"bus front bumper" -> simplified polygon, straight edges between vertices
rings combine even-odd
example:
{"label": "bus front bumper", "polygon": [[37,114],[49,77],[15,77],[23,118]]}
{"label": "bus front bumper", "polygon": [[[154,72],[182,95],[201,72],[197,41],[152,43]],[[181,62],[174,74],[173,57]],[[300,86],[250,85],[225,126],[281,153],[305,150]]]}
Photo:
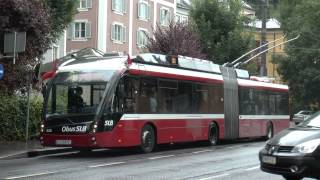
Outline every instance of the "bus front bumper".
{"label": "bus front bumper", "polygon": [[116,131],[92,133],[88,134],[41,134],[40,141],[43,146],[66,147],[72,147],[79,148],[83,147],[90,148],[103,148],[124,147],[128,147],[140,145],[140,141],[138,131],[120,131],[116,130]]}
{"label": "bus front bumper", "polygon": [[78,134],[74,135],[58,134],[42,134],[40,138],[40,143],[44,146],[64,147],[88,147],[93,148],[97,147],[96,144],[96,140],[94,134]]}

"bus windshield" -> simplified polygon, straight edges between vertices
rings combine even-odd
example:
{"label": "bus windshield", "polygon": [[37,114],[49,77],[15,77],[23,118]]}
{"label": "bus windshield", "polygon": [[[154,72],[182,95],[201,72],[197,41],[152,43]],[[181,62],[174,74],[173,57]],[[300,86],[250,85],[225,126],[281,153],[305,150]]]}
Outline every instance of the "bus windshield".
{"label": "bus windshield", "polygon": [[72,72],[66,72],[58,73],[52,83],[49,93],[47,102],[46,111],[47,116],[54,115],[82,114],[93,114],[96,110],[103,97],[104,92],[107,84],[114,72],[110,70],[108,71]]}

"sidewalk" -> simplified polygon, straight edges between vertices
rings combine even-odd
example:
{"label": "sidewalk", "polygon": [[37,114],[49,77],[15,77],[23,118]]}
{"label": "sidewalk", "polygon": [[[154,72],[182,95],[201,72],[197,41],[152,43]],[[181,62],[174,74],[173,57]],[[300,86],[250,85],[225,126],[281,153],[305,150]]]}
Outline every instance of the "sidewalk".
{"label": "sidewalk", "polygon": [[71,148],[67,148],[61,147],[62,148],[52,147],[43,147],[38,140],[29,140],[28,143],[20,141],[6,142],[0,142],[0,160],[5,159],[20,158],[24,158],[31,157],[39,155],[46,155],[50,154],[66,152],[73,151]]}

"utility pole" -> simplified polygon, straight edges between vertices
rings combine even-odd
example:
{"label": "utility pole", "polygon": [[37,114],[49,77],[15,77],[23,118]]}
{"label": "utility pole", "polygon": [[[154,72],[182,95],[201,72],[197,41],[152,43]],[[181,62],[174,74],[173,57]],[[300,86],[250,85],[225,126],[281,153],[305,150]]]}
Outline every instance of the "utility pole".
{"label": "utility pole", "polygon": [[[262,23],[261,32],[261,45],[263,45],[267,43],[266,39],[267,27],[266,29],[267,17],[267,12],[268,0],[261,0],[262,20],[261,18]],[[266,53],[263,53],[261,56],[260,77],[261,76],[267,76],[266,57]],[[262,47],[261,52],[264,51],[264,50],[268,48],[263,48]]]}

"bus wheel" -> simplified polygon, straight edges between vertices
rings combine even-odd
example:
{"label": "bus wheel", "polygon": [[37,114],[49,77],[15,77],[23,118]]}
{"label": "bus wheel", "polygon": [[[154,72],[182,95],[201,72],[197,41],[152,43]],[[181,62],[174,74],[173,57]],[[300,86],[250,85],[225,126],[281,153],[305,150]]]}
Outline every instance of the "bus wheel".
{"label": "bus wheel", "polygon": [[152,152],[155,146],[155,132],[152,126],[150,125],[145,125],[142,130],[141,135],[141,140],[140,151],[143,153],[147,153]]}
{"label": "bus wheel", "polygon": [[218,125],[217,127],[216,123],[211,123],[209,127],[209,131],[208,144],[212,146],[215,145],[217,145],[219,140],[219,134]]}
{"label": "bus wheel", "polygon": [[272,138],[274,134],[273,130],[273,126],[271,122],[268,122],[267,126],[267,130],[266,139],[268,140]]}

